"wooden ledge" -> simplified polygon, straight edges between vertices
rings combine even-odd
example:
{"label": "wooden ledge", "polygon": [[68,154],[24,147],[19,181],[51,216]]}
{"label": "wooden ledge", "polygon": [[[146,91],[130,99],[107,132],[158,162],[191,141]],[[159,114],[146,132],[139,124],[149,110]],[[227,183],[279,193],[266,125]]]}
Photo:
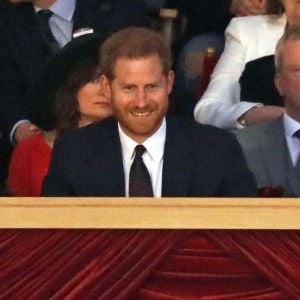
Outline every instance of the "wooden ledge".
{"label": "wooden ledge", "polygon": [[159,198],[153,199],[139,198],[24,198],[0,198],[0,228],[96,228],[103,229],[107,228],[118,229],[236,229],[300,229],[300,199],[290,198],[183,198]]}

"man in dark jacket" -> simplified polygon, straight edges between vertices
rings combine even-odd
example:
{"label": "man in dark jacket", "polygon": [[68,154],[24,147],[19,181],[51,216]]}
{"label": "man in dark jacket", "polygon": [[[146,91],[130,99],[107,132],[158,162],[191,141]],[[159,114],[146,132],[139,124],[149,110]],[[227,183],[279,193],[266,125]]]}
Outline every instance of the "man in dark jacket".
{"label": "man in dark jacket", "polygon": [[172,90],[174,75],[171,69],[171,52],[165,40],[160,34],[144,28],[131,28],[122,30],[110,36],[104,43],[101,50],[101,69],[105,75],[102,81],[103,87],[111,97],[111,104],[115,118],[104,120],[66,135],[55,143],[49,172],[44,182],[43,195],[50,196],[119,196],[190,197],[214,197],[255,196],[256,186],[252,175],[249,171],[237,141],[230,133],[210,126],[201,125],[193,120],[183,120],[178,118],[166,117],[168,106],[168,96]]}

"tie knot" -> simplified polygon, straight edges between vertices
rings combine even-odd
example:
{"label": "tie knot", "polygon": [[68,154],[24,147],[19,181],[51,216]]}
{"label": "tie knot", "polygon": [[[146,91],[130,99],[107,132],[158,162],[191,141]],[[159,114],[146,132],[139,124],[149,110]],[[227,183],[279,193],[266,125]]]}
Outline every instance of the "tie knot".
{"label": "tie knot", "polygon": [[135,157],[137,158],[141,158],[146,149],[145,148],[143,145],[137,145],[135,148]]}
{"label": "tie knot", "polygon": [[300,139],[300,130],[298,130],[292,135],[295,137],[299,139]]}
{"label": "tie knot", "polygon": [[45,9],[38,11],[38,15],[41,21],[46,22],[48,22],[50,18],[53,14],[53,12],[48,9]]}

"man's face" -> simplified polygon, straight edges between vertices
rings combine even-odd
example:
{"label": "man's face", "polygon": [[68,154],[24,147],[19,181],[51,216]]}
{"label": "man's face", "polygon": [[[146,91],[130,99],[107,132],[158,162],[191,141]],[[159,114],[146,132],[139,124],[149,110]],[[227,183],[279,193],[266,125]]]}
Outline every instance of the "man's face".
{"label": "man's face", "polygon": [[125,133],[134,140],[139,143],[143,142],[154,133],[160,126],[168,108],[168,96],[172,90],[174,77],[172,70],[167,74],[163,74],[163,70],[158,55],[151,55],[151,56],[133,59],[123,57],[117,59],[114,72],[115,78],[109,84],[111,94],[112,108],[116,118]]}
{"label": "man's face", "polygon": [[284,97],[286,111],[289,115],[295,119],[300,121],[300,40],[290,40],[285,43],[283,50],[283,58],[282,71],[280,74],[276,75],[275,82],[280,95]]}

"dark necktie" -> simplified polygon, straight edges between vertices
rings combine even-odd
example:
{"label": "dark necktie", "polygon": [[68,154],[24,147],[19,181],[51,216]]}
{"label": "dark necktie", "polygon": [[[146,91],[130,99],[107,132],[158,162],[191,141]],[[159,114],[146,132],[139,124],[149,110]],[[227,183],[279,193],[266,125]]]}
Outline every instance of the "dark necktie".
{"label": "dark necktie", "polygon": [[59,49],[59,48],[58,44],[51,31],[49,24],[49,20],[53,13],[49,10],[48,9],[44,10],[40,10],[38,13],[38,19],[40,24],[40,28],[43,39],[47,47],[51,54],[55,54]]}
{"label": "dark necktie", "polygon": [[142,156],[145,150],[146,150],[144,146],[142,145],[137,145],[135,149],[135,157],[132,164],[130,169],[129,180],[129,196],[132,197],[153,197],[153,193],[151,179],[147,169],[143,161]]}
{"label": "dark necktie", "polygon": [[[300,153],[297,159],[296,166],[296,168],[297,172],[300,178]],[[293,135],[293,136],[298,138],[300,141],[300,130],[296,131]]]}

